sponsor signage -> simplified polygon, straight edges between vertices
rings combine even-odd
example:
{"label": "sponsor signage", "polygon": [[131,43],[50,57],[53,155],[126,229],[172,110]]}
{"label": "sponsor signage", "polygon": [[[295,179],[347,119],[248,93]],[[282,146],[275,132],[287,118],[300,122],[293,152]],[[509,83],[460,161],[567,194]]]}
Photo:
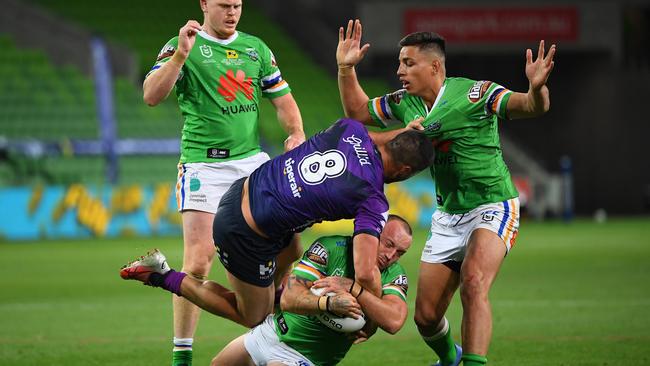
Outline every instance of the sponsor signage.
{"label": "sponsor signage", "polygon": [[574,7],[551,7],[521,8],[503,7],[473,8],[444,8],[428,9],[406,8],[403,13],[404,34],[419,31],[435,31],[451,42],[485,43],[504,42],[537,41],[544,39],[554,41],[577,41],[579,37],[579,22],[578,9]]}

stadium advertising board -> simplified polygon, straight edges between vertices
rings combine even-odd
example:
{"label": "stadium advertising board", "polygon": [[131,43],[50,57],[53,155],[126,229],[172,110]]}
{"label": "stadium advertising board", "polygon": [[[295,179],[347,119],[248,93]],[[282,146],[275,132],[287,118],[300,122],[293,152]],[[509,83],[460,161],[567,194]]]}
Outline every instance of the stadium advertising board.
{"label": "stadium advertising board", "polygon": [[[150,186],[135,185],[122,187],[110,186],[93,186],[78,184],[67,186],[45,186],[0,188],[0,202],[4,203],[5,210],[0,211],[0,239],[9,241],[66,238],[73,238],[168,235],[181,235],[181,219],[177,209],[174,186],[168,182]],[[431,180],[427,177],[389,185],[385,188],[392,212],[401,215],[415,225],[428,227],[435,202]],[[327,222],[315,226],[312,230],[323,233],[352,229],[351,220],[342,220],[335,222]]]}

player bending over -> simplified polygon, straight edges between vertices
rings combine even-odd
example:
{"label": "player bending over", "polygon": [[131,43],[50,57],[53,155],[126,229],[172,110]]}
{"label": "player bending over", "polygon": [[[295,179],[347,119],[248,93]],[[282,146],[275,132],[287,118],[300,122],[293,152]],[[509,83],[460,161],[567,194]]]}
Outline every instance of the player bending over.
{"label": "player bending over", "polygon": [[235,182],[221,200],[215,219],[213,236],[220,260],[226,269],[233,292],[215,282],[200,282],[175,271],[156,272],[150,265],[161,265],[158,253],[154,253],[124,267],[119,274],[125,279],[135,279],[152,286],[160,287],[184,297],[208,311],[249,327],[259,324],[272,312],[274,300],[273,276],[276,266],[276,258],[289,243],[293,235],[319,221],[354,218],[354,232],[351,244],[355,281],[365,290],[377,296],[381,295],[381,280],[376,260],[379,237],[387,218],[388,203],[383,191],[384,184],[403,180],[430,166],[434,157],[433,146],[422,132],[405,129],[378,134],[368,132],[360,122],[343,118],[326,130],[314,136],[298,147],[263,164],[248,177]]}

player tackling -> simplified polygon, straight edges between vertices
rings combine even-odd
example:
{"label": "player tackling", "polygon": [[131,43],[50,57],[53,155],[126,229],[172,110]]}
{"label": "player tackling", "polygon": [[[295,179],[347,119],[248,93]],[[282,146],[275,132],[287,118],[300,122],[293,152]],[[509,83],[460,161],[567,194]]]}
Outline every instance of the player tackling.
{"label": "player tackling", "polygon": [[169,271],[163,274],[152,271],[150,263],[158,263],[156,253],[124,266],[120,273],[123,278],[139,280],[149,285],[161,287],[185,298],[206,310],[249,327],[259,324],[271,313],[274,302],[273,276],[277,256],[286,248],[294,234],[320,221],[354,218],[354,232],[351,246],[355,281],[365,290],[377,296],[381,295],[381,280],[376,260],[380,234],[387,218],[388,203],[383,191],[384,184],[403,180],[431,165],[434,155],[432,144],[423,133],[409,129],[398,130],[385,133],[370,133],[358,120],[342,119],[296,148],[265,163],[253,172],[250,177],[236,181],[221,200],[216,217],[213,235],[221,263],[225,266],[233,292],[214,282],[199,282],[181,272]]}

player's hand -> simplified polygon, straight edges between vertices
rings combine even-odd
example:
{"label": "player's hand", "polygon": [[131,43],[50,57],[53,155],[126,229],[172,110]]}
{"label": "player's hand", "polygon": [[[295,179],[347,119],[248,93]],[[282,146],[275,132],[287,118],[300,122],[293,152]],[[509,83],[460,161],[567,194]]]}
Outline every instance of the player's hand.
{"label": "player's hand", "polygon": [[340,69],[352,67],[359,63],[363,58],[371,45],[367,44],[367,43],[361,47],[360,42],[362,34],[362,25],[358,19],[356,20],[349,20],[346,31],[344,33],[344,28],[340,26],[339,33],[339,39],[336,54],[337,63]]}
{"label": "player's hand", "polygon": [[202,30],[200,24],[195,20],[190,20],[179,30],[178,47],[177,52],[183,57],[183,61],[188,58],[189,53],[193,47],[196,39],[196,34]]}
{"label": "player's hand", "polygon": [[368,340],[372,336],[376,333],[377,329],[377,325],[373,320],[367,319],[366,323],[362,329],[356,332],[352,333],[354,339],[353,343],[354,345],[362,343]]}
{"label": "player's hand", "polygon": [[356,300],[352,295],[347,292],[340,292],[333,296],[329,297],[329,312],[344,317],[351,317],[357,319],[363,315],[362,311],[360,306]]}
{"label": "player's hand", "polygon": [[422,123],[424,121],[424,117],[419,117],[414,120],[408,123],[406,127],[407,129],[411,129],[420,131],[424,130],[424,126],[423,128]]}
{"label": "player's hand", "polygon": [[324,288],[323,293],[334,292],[348,292],[351,287],[353,283],[353,279],[337,276],[330,276],[318,280],[314,282],[313,286],[316,288]]}
{"label": "player's hand", "polygon": [[284,141],[284,152],[289,151],[293,149],[301,144],[305,141],[305,137],[304,132],[300,132],[294,133],[288,136]]}
{"label": "player's hand", "polygon": [[525,72],[530,84],[530,89],[536,91],[540,90],[546,83],[554,66],[554,62],[553,60],[556,50],[556,44],[552,44],[547,54],[545,56],[545,51],[544,40],[541,40],[538,49],[537,58],[533,62],[532,55],[532,49],[526,49],[526,65]]}

